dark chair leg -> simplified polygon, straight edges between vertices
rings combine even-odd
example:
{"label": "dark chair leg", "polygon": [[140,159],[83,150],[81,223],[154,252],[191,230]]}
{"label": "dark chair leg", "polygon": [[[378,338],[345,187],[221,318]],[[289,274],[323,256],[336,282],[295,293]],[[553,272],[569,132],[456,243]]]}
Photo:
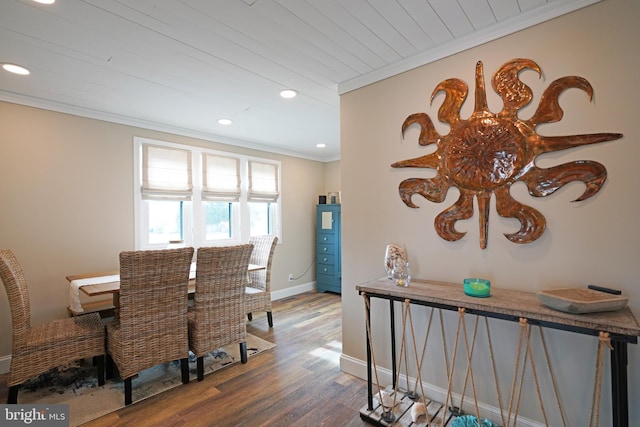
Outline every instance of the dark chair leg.
{"label": "dark chair leg", "polygon": [[98,385],[101,386],[105,384],[105,355],[101,355],[99,356],[95,356],[94,359],[97,369]]}
{"label": "dark chair leg", "polygon": [[247,345],[246,340],[245,342],[241,342],[239,345],[240,349],[241,361],[242,364],[247,363]]}
{"label": "dark chair leg", "polygon": [[252,319],[252,313],[247,313],[247,317],[250,322]]}
{"label": "dark chair leg", "polygon": [[124,380],[125,403],[125,405],[130,405],[132,402],[132,377],[130,377]]}
{"label": "dark chair leg", "polygon": [[9,388],[8,398],[7,399],[7,404],[16,404],[17,400],[18,392],[20,385],[14,385]]}
{"label": "dark chair leg", "polygon": [[115,363],[112,358],[110,354],[106,354],[106,358],[105,367],[106,378],[109,379],[114,378],[114,367]]}
{"label": "dark chair leg", "polygon": [[267,312],[267,316],[268,322],[269,327],[273,327],[273,323],[272,312],[268,311],[270,312]]}
{"label": "dark chair leg", "polygon": [[204,376],[203,369],[204,371],[204,356],[199,356],[201,357],[197,357],[197,381],[202,381]]}
{"label": "dark chair leg", "polygon": [[188,384],[189,382],[189,374],[188,357],[181,359],[181,365],[182,383],[184,384]]}

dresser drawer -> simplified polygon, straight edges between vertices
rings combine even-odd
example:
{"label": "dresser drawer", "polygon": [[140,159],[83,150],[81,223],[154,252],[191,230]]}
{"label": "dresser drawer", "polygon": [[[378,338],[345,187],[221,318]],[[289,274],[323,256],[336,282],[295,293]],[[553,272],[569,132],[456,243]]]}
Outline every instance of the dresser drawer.
{"label": "dresser drawer", "polygon": [[335,234],[325,234],[319,233],[317,237],[317,243],[320,244],[335,244],[337,240]]}
{"label": "dresser drawer", "polygon": [[330,254],[332,255],[336,253],[336,249],[335,245],[329,244],[318,244],[317,247],[317,253],[318,259],[321,255],[326,254]]}
{"label": "dresser drawer", "polygon": [[340,277],[324,274],[317,274],[316,280],[317,284],[328,285],[335,285],[340,286],[341,282],[341,278]]}
{"label": "dresser drawer", "polygon": [[325,264],[318,264],[316,273],[318,277],[321,275],[330,275],[330,276],[334,275],[335,271],[335,267],[333,265]]}
{"label": "dresser drawer", "polygon": [[320,253],[318,254],[318,258],[317,260],[318,264],[325,264],[334,265],[335,263],[335,256],[331,254],[325,253]]}
{"label": "dresser drawer", "polygon": [[330,276],[327,274],[318,274],[316,278],[316,283],[321,283],[325,285],[336,285],[340,286],[340,278],[336,276]]}

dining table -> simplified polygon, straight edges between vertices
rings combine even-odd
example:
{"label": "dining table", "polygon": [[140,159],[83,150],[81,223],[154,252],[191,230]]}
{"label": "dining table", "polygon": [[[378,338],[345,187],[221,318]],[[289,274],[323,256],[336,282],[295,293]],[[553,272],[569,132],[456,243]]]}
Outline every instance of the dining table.
{"label": "dining table", "polygon": [[[66,276],[66,279],[69,283],[69,310],[74,314],[80,314],[84,312],[83,306],[80,296],[80,292],[89,297],[94,297],[111,294],[113,299],[113,306],[118,308],[120,281],[119,270],[73,275]],[[195,262],[191,265],[189,277],[188,293],[192,295],[195,291],[196,264]],[[265,265],[249,264],[247,272],[256,271],[267,269]]]}

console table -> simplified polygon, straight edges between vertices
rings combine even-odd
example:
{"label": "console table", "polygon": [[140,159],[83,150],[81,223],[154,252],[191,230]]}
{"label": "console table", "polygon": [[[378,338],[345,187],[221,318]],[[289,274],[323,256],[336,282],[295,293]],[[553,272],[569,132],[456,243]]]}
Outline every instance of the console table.
{"label": "console table", "polygon": [[[627,343],[637,344],[640,333],[640,326],[629,307],[614,311],[575,315],[550,309],[539,302],[535,293],[495,288],[491,288],[491,298],[476,298],[465,295],[461,284],[414,279],[409,287],[397,287],[386,277],[356,286],[357,291],[366,298],[381,298],[389,301],[391,328],[391,350],[394,382],[396,377],[395,330],[394,301],[408,301],[413,304],[455,311],[463,307],[466,313],[517,322],[523,317],[532,325],[590,335],[598,336],[601,331],[609,333],[612,345],[610,370],[611,382],[613,427],[628,427],[627,364]],[[371,344],[367,337],[368,397],[367,410],[373,410]],[[361,418],[367,418],[361,410]],[[366,318],[370,320],[369,311]]]}

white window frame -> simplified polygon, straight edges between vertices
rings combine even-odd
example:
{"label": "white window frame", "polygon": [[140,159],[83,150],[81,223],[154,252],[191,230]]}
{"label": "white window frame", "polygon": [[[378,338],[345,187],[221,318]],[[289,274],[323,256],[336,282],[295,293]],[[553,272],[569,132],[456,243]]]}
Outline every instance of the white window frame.
{"label": "white window frame", "polygon": [[[165,249],[168,244],[152,244],[148,243],[149,218],[148,205],[142,197],[142,144],[148,144],[182,149],[191,151],[193,191],[192,201],[184,203],[183,221],[184,227],[184,245],[194,247],[227,245],[244,243],[248,241],[250,236],[250,229],[248,199],[248,165],[250,161],[274,164],[277,168],[277,179],[280,186],[278,200],[273,202],[275,212],[272,212],[271,229],[271,234],[276,235],[282,242],[282,198],[281,161],[244,155],[228,152],[140,137],[134,137],[133,141],[134,177],[134,208],[135,246],[136,250],[155,249]],[[204,205],[202,199],[202,153],[238,158],[240,165],[241,189],[240,201],[232,204],[232,239],[205,240],[206,236],[204,222]]]}

